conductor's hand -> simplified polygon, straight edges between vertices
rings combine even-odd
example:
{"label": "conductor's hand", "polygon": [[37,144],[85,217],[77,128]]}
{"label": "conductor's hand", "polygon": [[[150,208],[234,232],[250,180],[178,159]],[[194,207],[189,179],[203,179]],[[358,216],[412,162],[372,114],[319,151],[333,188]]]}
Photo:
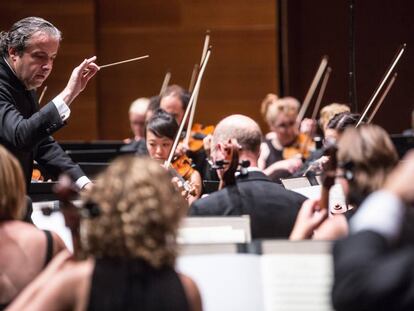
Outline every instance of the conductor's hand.
{"label": "conductor's hand", "polygon": [[73,70],[67,85],[60,95],[62,96],[62,98],[67,105],[70,105],[73,100],[84,90],[88,82],[99,70],[99,66],[94,63],[96,60],[96,56],[86,59],[78,66]]}

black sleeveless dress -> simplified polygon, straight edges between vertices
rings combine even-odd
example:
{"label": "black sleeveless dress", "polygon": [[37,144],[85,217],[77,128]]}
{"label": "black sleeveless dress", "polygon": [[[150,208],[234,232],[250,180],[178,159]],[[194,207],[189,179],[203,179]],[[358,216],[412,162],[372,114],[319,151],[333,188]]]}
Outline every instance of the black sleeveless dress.
{"label": "black sleeveless dress", "polygon": [[[275,148],[271,141],[272,140],[266,139],[265,142],[266,143],[268,147],[270,152],[268,157],[267,158],[265,163],[265,167],[268,167],[274,163],[279,161],[284,160],[283,155],[283,149],[281,150]],[[280,178],[287,178],[291,176],[290,172],[286,170],[278,170],[270,175],[269,178],[273,181],[280,184],[281,182]]]}
{"label": "black sleeveless dress", "polygon": [[110,310],[138,310],[153,311],[170,310],[185,311],[189,310],[189,306],[184,289],[178,275],[173,268],[169,267],[158,269],[153,268],[143,260],[137,259],[102,258],[96,260],[92,279],[88,310],[97,310],[101,311]]}

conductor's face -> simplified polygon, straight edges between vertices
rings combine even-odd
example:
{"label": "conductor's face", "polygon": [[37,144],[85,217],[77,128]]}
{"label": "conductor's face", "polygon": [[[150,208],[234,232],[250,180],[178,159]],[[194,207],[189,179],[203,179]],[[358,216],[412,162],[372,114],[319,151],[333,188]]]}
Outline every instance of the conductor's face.
{"label": "conductor's face", "polygon": [[9,62],[14,70],[16,75],[19,79],[26,87],[29,90],[39,87],[47,78],[51,72],[53,67],[53,63],[58,51],[59,45],[59,39],[43,32],[35,32],[28,41],[26,49],[20,55],[12,48],[9,49]]}

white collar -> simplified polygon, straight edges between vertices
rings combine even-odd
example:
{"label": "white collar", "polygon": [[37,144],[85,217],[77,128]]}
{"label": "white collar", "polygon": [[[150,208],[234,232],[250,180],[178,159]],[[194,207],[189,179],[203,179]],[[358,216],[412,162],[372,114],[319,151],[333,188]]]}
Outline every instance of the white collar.
{"label": "white collar", "polygon": [[[248,167],[246,168],[247,172],[262,172],[262,170],[257,167]],[[240,173],[238,170],[235,174],[236,177],[240,175]]]}

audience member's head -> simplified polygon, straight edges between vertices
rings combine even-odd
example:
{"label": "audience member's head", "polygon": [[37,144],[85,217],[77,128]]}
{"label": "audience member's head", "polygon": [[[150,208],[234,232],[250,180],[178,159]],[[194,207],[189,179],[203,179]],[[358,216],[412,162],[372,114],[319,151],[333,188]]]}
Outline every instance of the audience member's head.
{"label": "audience member's head", "polygon": [[243,115],[232,115],[225,118],[218,123],[214,131],[212,139],[212,157],[214,161],[222,158],[222,153],[224,152],[223,147],[231,139],[236,139],[241,148],[240,153],[240,157],[241,159],[245,158],[251,161],[252,166],[257,166],[256,163],[260,152],[260,148],[262,133],[257,123],[252,119]]}
{"label": "audience member's head", "polygon": [[25,195],[26,191],[23,173],[19,163],[13,155],[7,151],[4,147],[0,145],[0,221],[14,220],[19,219],[23,216],[26,202]]}
{"label": "audience member's head", "polygon": [[154,113],[152,117],[148,121],[146,127],[146,139],[147,149],[149,154],[151,158],[162,161],[168,160],[167,159],[170,151],[179,128],[179,127],[174,117],[170,114],[161,109],[157,109]]}
{"label": "audience member's head", "polygon": [[398,161],[398,156],[393,144],[385,130],[378,126],[374,125],[362,125],[357,128],[351,127],[347,128],[341,137],[338,144],[338,160],[339,166],[342,170],[349,189],[345,189],[349,203],[358,206],[367,195],[383,186],[386,177],[396,165]]}
{"label": "audience member's head", "polygon": [[91,192],[86,194],[84,199],[100,206],[100,216],[85,220],[82,224],[82,243],[87,253],[97,258],[104,257],[140,258],[156,268],[163,266],[173,266],[176,256],[176,238],[179,222],[186,209],[186,204],[171,182],[171,177],[165,169],[151,159],[128,156],[118,158],[98,178]]}
{"label": "audience member's head", "polygon": [[130,126],[132,131],[134,135],[135,140],[138,140],[144,137],[145,127],[146,114],[149,103],[150,102],[148,98],[139,98],[132,102],[132,103],[129,109],[129,116]]}
{"label": "audience member's head", "polygon": [[160,108],[173,115],[176,120],[179,125],[183,118],[186,109],[190,99],[190,94],[184,89],[180,86],[176,85],[168,86],[164,93],[161,95]]}
{"label": "audience member's head", "polygon": [[299,101],[292,97],[277,98],[277,96],[273,94],[268,94],[262,103],[262,113],[266,122],[271,130],[276,133],[276,135],[281,145],[285,146],[292,142],[296,137],[298,133],[298,128],[297,117],[300,105]]}
{"label": "audience member's head", "polygon": [[319,115],[320,115],[319,119],[319,123],[323,132],[325,133],[327,127],[330,120],[336,115],[343,112],[350,112],[350,110],[349,106],[345,104],[333,103],[323,107],[320,111]]}

